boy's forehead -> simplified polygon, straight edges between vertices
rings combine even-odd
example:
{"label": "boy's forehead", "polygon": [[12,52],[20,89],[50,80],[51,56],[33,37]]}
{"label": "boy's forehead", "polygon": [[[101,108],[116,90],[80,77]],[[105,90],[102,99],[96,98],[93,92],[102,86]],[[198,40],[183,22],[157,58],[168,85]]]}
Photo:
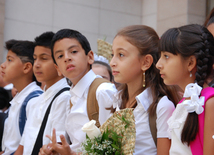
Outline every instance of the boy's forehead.
{"label": "boy's forehead", "polygon": [[73,38],[63,38],[63,39],[56,41],[54,45],[54,51],[68,49],[66,48],[74,47],[78,47],[82,48],[81,44],[80,43],[77,39]]}
{"label": "boy's forehead", "polygon": [[51,49],[43,46],[36,46],[34,50],[34,55],[37,54],[51,54]]}

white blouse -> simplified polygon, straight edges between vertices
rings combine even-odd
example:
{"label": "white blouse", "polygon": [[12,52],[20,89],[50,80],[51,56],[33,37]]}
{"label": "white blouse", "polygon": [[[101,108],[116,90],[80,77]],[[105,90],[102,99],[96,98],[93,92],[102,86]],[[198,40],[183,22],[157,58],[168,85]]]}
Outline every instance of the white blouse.
{"label": "white blouse", "polygon": [[185,107],[184,108],[184,104],[181,103],[177,105],[175,110],[170,118],[167,123],[168,123],[169,126],[169,130],[171,138],[171,142],[170,155],[192,155],[190,147],[189,147],[185,144],[181,142],[181,135],[183,128],[185,122],[187,117],[188,113]]}
{"label": "white blouse", "polygon": [[[149,107],[152,103],[153,99],[151,95],[151,91],[148,87],[147,89],[137,96],[136,95],[137,105],[133,112],[135,117],[136,133],[135,151],[134,155],[156,155],[157,153],[157,149],[153,139],[152,136],[149,124],[149,118],[148,109]],[[166,97],[168,96],[163,96],[160,100],[157,106],[156,112],[157,116],[156,124],[157,128],[157,138],[169,138],[168,131],[168,126],[167,121],[168,119],[172,114],[175,108],[173,103]],[[119,110],[120,101],[116,95],[115,97],[117,98],[114,100],[118,102],[117,110]]]}

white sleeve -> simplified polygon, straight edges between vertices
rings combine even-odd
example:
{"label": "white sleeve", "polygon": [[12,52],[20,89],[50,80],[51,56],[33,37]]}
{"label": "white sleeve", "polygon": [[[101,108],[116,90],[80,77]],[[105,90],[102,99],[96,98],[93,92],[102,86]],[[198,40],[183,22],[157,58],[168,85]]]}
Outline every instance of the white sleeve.
{"label": "white sleeve", "polygon": [[117,90],[114,84],[110,83],[102,83],[97,89],[96,93],[96,97],[98,102],[99,108],[99,119],[101,126],[111,115],[111,114],[110,110],[106,110],[106,108],[110,108],[113,104],[114,95],[117,91]]}
{"label": "white sleeve", "polygon": [[175,106],[174,106],[173,102],[170,101],[167,97],[168,96],[165,96],[161,98],[157,106],[156,112],[157,114],[157,118],[156,122],[157,126],[157,138],[169,138],[168,131],[168,126],[167,121],[171,116],[174,110],[175,110]]}

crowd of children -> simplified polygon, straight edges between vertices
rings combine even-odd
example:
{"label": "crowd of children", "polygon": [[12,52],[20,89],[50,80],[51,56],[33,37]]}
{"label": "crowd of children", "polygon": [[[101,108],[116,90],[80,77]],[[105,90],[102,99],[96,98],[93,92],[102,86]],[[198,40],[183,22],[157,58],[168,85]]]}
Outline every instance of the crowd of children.
{"label": "crowd of children", "polygon": [[[5,44],[8,51],[6,61],[1,64],[1,74],[3,81],[7,84],[11,83],[17,91],[12,100],[2,98],[6,105],[7,113],[0,119],[2,127],[0,131],[1,149],[0,155],[50,155],[54,154],[61,155],[74,155],[81,154],[81,144],[86,138],[86,133],[81,130],[84,124],[92,120],[96,120],[96,126],[100,126],[116,111],[127,108],[132,108],[135,119],[136,137],[134,155],[185,155],[211,155],[214,151],[214,117],[213,113],[214,107],[214,90],[213,86],[214,68],[214,40],[213,36],[214,28],[214,8],[203,26],[196,24],[186,25],[168,30],[159,38],[155,30],[148,26],[142,25],[132,25],[123,28],[115,35],[112,46],[112,57],[110,62],[101,61],[101,57],[95,56],[86,37],[78,31],[70,29],[62,29],[55,33],[51,32],[45,32],[36,37],[34,41],[9,40]],[[7,91],[0,89],[4,97],[10,97]]]}

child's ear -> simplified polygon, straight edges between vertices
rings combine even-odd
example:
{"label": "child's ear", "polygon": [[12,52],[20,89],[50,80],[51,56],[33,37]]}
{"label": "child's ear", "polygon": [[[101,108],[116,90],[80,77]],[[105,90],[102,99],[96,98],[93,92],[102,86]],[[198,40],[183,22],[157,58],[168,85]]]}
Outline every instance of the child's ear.
{"label": "child's ear", "polygon": [[62,74],[59,69],[59,68],[55,63],[54,66],[56,68],[58,75],[58,76],[62,76]]}
{"label": "child's ear", "polygon": [[143,55],[142,61],[142,65],[141,69],[144,71],[148,70],[151,66],[153,62],[153,58],[152,55],[148,54],[144,56]]}
{"label": "child's ear", "polygon": [[87,55],[88,57],[88,62],[89,64],[93,64],[94,62],[94,55],[93,51],[89,51]]}
{"label": "child's ear", "polygon": [[190,56],[188,59],[188,71],[190,72],[196,67],[197,61],[195,56]]}
{"label": "child's ear", "polygon": [[30,62],[26,62],[25,64],[24,62],[23,71],[25,74],[26,74],[31,71],[32,71],[33,66]]}

